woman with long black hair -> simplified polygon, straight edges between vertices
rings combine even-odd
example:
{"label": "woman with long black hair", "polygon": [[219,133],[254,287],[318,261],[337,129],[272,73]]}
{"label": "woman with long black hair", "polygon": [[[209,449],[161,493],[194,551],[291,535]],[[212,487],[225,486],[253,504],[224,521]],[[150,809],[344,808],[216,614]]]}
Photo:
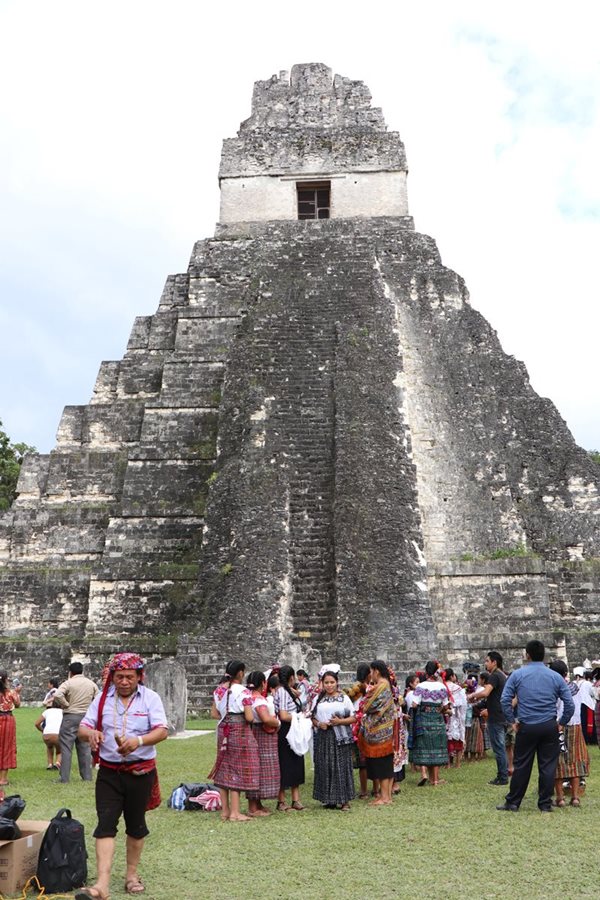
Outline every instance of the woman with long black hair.
{"label": "woman with long black hair", "polygon": [[[295,671],[291,666],[283,665],[278,672],[280,685],[275,694],[275,711],[282,723],[278,735],[278,750],[281,780],[277,806],[278,811],[303,810],[304,806],[300,803],[299,786],[305,782],[305,776],[304,757],[296,754],[289,745],[286,739],[294,713],[302,712],[302,703],[297,692],[294,687],[295,681]],[[286,789],[291,789],[291,806],[286,805]]]}
{"label": "woman with long black hair", "polygon": [[385,662],[381,660],[374,660],[371,664],[371,681],[373,688],[366,696],[362,706],[362,716],[358,738],[359,748],[366,761],[368,779],[380,781],[380,795],[370,805],[379,806],[392,804],[392,789],[394,774],[394,724],[396,717],[396,707],[390,681],[390,673]]}
{"label": "woman with long black hair", "polygon": [[428,767],[429,785],[437,786],[445,783],[439,776],[439,767],[448,765],[449,759],[446,731],[445,714],[451,709],[451,703],[447,688],[438,676],[438,663],[430,660],[425,666],[426,680],[418,685],[414,692],[413,702],[417,705],[414,733],[412,758],[415,764]]}
{"label": "woman with long black hair", "polygon": [[322,689],[314,702],[312,709],[312,721],[315,729],[314,740],[314,779],[313,798],[319,801],[327,808],[338,808],[345,812],[350,810],[350,802],[355,796],[352,762],[353,747],[354,743],[351,726],[355,721],[354,707],[350,698],[340,690],[338,673],[327,670],[322,677]]}
{"label": "woman with long black hair", "polygon": [[248,821],[249,817],[240,812],[240,795],[242,791],[257,792],[260,786],[260,768],[257,743],[251,727],[254,720],[251,693],[242,684],[246,665],[239,660],[232,660],[227,664],[224,677],[214,692],[212,716],[220,719],[217,731],[217,758],[209,777],[213,779],[221,797],[222,810],[221,817],[224,821]]}
{"label": "woman with long black hair", "polygon": [[[353,704],[356,719],[356,713],[360,711],[365,696],[370,688],[370,665],[366,663],[361,663],[357,665],[356,676],[356,682],[346,691]],[[361,754],[358,744],[355,742],[353,751],[354,755],[353,763],[353,767],[359,769],[359,782],[360,786],[359,799],[368,799],[368,782],[365,757]]]}

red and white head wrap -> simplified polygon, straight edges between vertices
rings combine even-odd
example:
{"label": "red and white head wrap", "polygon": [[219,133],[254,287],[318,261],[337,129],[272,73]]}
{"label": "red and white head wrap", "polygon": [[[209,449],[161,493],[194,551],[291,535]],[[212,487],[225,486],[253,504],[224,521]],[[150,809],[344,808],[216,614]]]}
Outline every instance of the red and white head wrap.
{"label": "red and white head wrap", "polygon": [[103,684],[112,682],[112,676],[115,671],[120,670],[137,670],[140,674],[140,681],[143,681],[144,675],[144,660],[137,654],[129,652],[117,653],[105,665],[102,672],[102,680]]}

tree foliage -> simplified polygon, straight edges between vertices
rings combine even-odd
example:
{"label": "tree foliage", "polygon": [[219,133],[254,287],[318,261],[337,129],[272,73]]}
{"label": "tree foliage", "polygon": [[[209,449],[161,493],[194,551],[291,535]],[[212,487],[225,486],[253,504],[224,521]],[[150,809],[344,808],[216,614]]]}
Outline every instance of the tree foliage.
{"label": "tree foliage", "polygon": [[22,463],[26,453],[36,452],[35,448],[24,443],[12,443],[8,435],[2,429],[2,423],[0,419],[0,513],[9,509],[16,495],[16,487]]}
{"label": "tree foliage", "polygon": [[600,451],[593,449],[595,450],[589,450],[588,453],[589,457],[595,462],[599,464],[600,464]]}

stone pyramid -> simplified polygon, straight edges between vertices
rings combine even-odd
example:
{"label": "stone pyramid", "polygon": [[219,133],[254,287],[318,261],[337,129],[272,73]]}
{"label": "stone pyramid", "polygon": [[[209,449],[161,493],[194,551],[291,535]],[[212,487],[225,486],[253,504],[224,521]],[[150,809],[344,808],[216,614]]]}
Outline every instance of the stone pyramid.
{"label": "stone pyramid", "polygon": [[215,236],[195,244],[187,273],[169,277],[155,315],[137,319],[123,360],[102,363],[90,404],[65,408],[53,452],[26,460],[14,506],[0,521],[0,615],[6,662],[23,676],[29,696],[39,696],[43,682],[76,655],[97,671],[113,649],[138,649],[147,656],[178,655],[188,666],[191,706],[204,706],[207,688],[227,658],[240,655],[251,665],[267,665],[278,659],[311,666],[336,658],[346,670],[377,655],[405,671],[435,654],[455,665],[495,647],[514,663],[529,636],[541,637],[558,656],[600,656],[600,469],[575,442],[553,404],[532,391],[524,365],[504,353],[491,326],[471,307],[463,279],[442,265],[434,240],[416,232],[407,205],[405,150],[397,133],[389,132],[364,83],[333,75],[325,65],[308,63],[255,85],[251,113],[236,137],[225,141],[220,172],[221,213]]}

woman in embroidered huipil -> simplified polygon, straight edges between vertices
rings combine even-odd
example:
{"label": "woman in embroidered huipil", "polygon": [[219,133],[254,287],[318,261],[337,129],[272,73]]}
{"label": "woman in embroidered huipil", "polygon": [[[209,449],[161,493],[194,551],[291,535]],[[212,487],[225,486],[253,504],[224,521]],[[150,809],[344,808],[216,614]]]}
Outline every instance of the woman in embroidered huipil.
{"label": "woman in embroidered huipil", "polygon": [[212,716],[220,719],[217,731],[217,758],[209,777],[213,779],[221,797],[222,810],[221,819],[232,821],[247,821],[249,817],[240,812],[240,791],[257,792],[260,788],[260,767],[257,743],[252,728],[254,717],[251,692],[242,684],[246,665],[238,660],[233,660],[226,665],[226,679],[215,689]]}
{"label": "woman in embroidered huipil", "polygon": [[[553,805],[563,808],[566,804],[563,782],[569,780],[571,791],[570,806],[577,807],[581,806],[580,791],[580,779],[585,778],[589,775],[590,759],[581,724],[581,714],[582,698],[579,683],[568,681],[568,668],[564,660],[556,659],[550,663],[549,668],[555,671],[566,680],[575,705],[575,710],[567,725],[559,727],[563,735],[562,749],[558,758],[555,779],[555,791],[556,797]],[[557,721],[562,717],[564,706],[563,702],[560,698],[557,702]]]}
{"label": "woman in embroidered huipil", "polygon": [[280,775],[277,732],[280,726],[280,722],[271,709],[265,695],[266,687],[266,679],[264,673],[260,671],[254,671],[247,677],[247,687],[251,694],[254,720],[252,724],[252,729],[257,743],[260,768],[259,787],[257,791],[246,791],[250,816],[264,816],[270,813],[263,805],[261,800],[277,798],[280,786]]}
{"label": "woman in embroidered huipil", "polygon": [[351,699],[340,690],[337,672],[327,671],[322,676],[322,689],[312,706],[312,719],[315,730],[314,739],[314,779],[313,798],[321,802],[327,808],[339,808],[343,811],[350,811],[350,802],[355,796],[352,760],[354,743],[351,726],[355,720],[354,707]]}
{"label": "woman in embroidered huipil", "polygon": [[449,761],[447,743],[445,715],[450,709],[450,699],[446,687],[437,675],[438,664],[430,660],[425,669],[427,678],[416,687],[413,696],[413,704],[417,705],[414,727],[412,759],[415,764],[427,767],[430,785],[436,786],[444,783],[439,777],[439,767],[447,765]]}
{"label": "woman in embroidered huipil", "polygon": [[371,675],[372,689],[366,696],[362,704],[362,715],[358,737],[359,750],[366,760],[368,779],[380,781],[380,796],[370,803],[375,806],[388,805],[392,803],[392,789],[394,774],[394,725],[396,717],[396,707],[390,683],[390,674],[385,661],[375,659],[371,664]]}

